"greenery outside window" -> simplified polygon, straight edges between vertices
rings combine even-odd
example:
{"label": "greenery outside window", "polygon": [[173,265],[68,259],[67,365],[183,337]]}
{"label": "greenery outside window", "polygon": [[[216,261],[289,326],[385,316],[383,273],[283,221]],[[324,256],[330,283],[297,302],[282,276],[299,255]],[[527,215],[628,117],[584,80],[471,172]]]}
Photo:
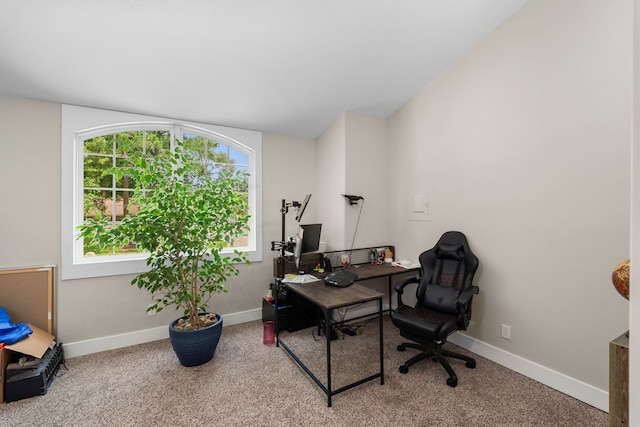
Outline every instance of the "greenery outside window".
{"label": "greenery outside window", "polygon": [[[251,218],[248,229],[242,236],[231,243],[229,250],[236,249],[246,252],[252,261],[261,261],[261,196],[259,192],[261,149],[261,135],[256,132],[206,125],[162,120],[134,115],[75,107],[63,106],[63,256],[62,275],[64,279],[119,274],[139,273],[145,270],[145,256],[134,243],[121,247],[101,248],[85,245],[82,239],[76,240],[78,225],[90,218],[105,217],[115,224],[127,216],[136,215],[138,207],[129,202],[134,186],[133,178],[125,176],[118,179],[107,170],[119,166],[123,160],[123,147],[157,157],[175,148],[177,142],[189,140],[193,155],[203,172],[212,173],[221,169],[245,173],[246,179],[237,191],[247,198]],[[65,110],[72,116],[78,115],[91,117],[104,115],[101,126],[78,128],[78,120],[65,120]],[[130,116],[127,122],[118,121],[119,117],[109,117],[115,114]],[[65,177],[66,165],[73,164],[73,174]],[[64,149],[70,138],[72,151]],[[243,141],[238,141],[237,136],[245,136]],[[228,136],[220,131],[233,134]]]}

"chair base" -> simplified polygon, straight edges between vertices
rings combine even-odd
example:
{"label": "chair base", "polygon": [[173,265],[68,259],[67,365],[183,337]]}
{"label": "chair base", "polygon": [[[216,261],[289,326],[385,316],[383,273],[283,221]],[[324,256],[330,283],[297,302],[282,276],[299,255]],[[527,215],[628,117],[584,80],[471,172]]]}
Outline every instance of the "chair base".
{"label": "chair base", "polygon": [[476,367],[476,362],[473,358],[457,353],[442,349],[442,345],[438,345],[433,347],[428,347],[413,343],[403,343],[397,346],[397,351],[404,351],[406,347],[416,349],[422,351],[418,355],[414,356],[399,367],[400,373],[406,374],[411,366],[420,361],[430,358],[435,362],[439,362],[449,375],[446,383],[451,387],[456,387],[458,382],[458,378],[445,357],[455,358],[466,362],[466,367],[472,369]]}

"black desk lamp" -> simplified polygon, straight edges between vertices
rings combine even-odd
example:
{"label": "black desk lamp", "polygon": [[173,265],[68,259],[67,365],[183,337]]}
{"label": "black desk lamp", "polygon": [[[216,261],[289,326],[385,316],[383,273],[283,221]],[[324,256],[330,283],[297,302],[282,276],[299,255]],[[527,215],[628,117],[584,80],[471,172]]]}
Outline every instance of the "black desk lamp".
{"label": "black desk lamp", "polygon": [[361,196],[353,195],[347,195],[343,194],[341,195],[346,198],[349,203],[349,205],[353,205],[357,204],[359,200],[363,200],[365,199]]}

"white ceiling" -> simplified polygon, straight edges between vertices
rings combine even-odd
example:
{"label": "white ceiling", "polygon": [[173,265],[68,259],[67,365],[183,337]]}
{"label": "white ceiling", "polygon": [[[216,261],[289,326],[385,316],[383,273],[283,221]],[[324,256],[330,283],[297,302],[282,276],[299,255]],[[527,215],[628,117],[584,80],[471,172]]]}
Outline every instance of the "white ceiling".
{"label": "white ceiling", "polygon": [[217,124],[315,139],[343,111],[354,111],[387,118],[527,2],[522,0],[55,0],[0,0],[0,94]]}

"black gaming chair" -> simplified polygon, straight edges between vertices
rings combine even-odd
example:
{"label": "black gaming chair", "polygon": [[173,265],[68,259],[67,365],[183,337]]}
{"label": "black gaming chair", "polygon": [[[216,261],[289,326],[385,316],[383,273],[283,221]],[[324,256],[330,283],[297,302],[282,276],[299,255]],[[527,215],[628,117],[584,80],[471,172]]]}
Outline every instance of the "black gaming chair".
{"label": "black gaming chair", "polygon": [[[459,330],[465,330],[469,324],[471,313],[472,297],[479,292],[479,288],[471,284],[478,265],[478,258],[471,252],[464,234],[456,231],[445,232],[433,248],[422,253],[419,258],[422,270],[421,277],[413,277],[395,285],[398,301],[398,307],[392,315],[392,323],[400,329],[400,335],[414,342],[399,344],[396,350],[404,351],[406,347],[418,349],[422,352],[410,359],[399,368],[401,373],[406,374],[410,366],[426,358],[431,358],[441,364],[450,376],[446,381],[449,386],[456,387],[458,379],[445,357],[451,357],[465,361],[468,368],[475,368],[476,361],[469,357],[442,349],[449,335]],[[403,304],[402,297],[404,288],[411,283],[418,283],[416,291],[417,304],[413,307]]]}

